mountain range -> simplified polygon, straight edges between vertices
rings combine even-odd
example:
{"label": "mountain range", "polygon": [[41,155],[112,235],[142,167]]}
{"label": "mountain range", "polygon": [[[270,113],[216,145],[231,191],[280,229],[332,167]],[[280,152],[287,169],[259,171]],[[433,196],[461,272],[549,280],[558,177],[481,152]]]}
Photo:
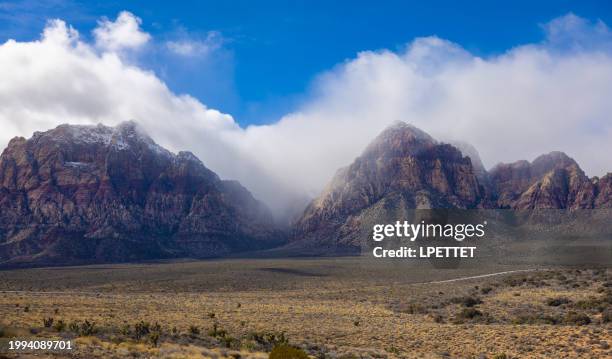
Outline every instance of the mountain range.
{"label": "mountain range", "polygon": [[19,137],[12,139],[0,157],[0,264],[9,265],[24,263],[47,264],[63,264],[124,261],[181,257],[208,257],[278,245],[282,237],[265,205],[253,198],[249,191],[236,182],[222,180],[190,152],[180,152],[175,155],[158,145],[133,122],[125,122],[116,127],[63,125],[46,132],[37,132],[29,139]]}
{"label": "mountain range", "polygon": [[[533,162],[521,161],[509,164],[499,164],[490,171],[485,170],[475,149],[464,144],[455,146],[437,141],[422,130],[402,122],[398,122],[384,130],[350,166],[339,170],[320,196],[312,201],[294,227],[293,240],[307,247],[325,245],[333,247],[350,246],[357,247],[363,236],[364,224],[376,221],[389,224],[407,216],[407,212],[414,209],[510,209],[518,211],[528,211],[544,209],[581,209],[612,208],[612,172],[601,178],[588,178],[575,161],[562,152],[553,152],[536,158]],[[466,156],[458,147],[467,147]]]}
{"label": "mountain range", "polygon": [[125,122],[116,127],[63,125],[45,132],[37,132],[30,138],[14,137],[0,156],[0,266],[72,264],[129,261],[185,257],[207,258],[286,245],[298,248],[327,245],[332,247],[351,246],[359,242],[361,224],[375,217],[399,218],[411,209],[449,208],[456,209],[512,209],[516,210],[612,208],[612,175],[588,178],[573,159],[561,152],[553,152],[536,158],[533,162],[521,161],[509,164],[499,164],[489,171],[485,170],[475,149],[466,143],[449,144],[438,141],[420,129],[402,122],[396,123],[386,129],[347,167],[340,169],[319,196],[313,200],[290,228],[276,224],[267,207],[236,181],[222,180],[190,152],[171,153],[157,144],[134,122]]}

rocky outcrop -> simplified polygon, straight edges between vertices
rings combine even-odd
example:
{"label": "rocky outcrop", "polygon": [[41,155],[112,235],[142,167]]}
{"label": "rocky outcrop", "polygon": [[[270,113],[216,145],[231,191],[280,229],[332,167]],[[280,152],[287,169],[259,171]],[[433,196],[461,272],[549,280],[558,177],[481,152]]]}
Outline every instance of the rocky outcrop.
{"label": "rocky outcrop", "polygon": [[336,246],[356,245],[364,223],[375,217],[393,217],[404,210],[436,208],[477,208],[485,205],[486,197],[484,189],[480,184],[469,157],[464,156],[457,148],[448,144],[439,143],[426,133],[410,125],[400,122],[384,130],[349,167],[340,170],[322,194],[310,204],[295,225],[294,239],[305,242],[325,242],[331,239]]}
{"label": "rocky outcrop", "polygon": [[601,180],[597,178],[589,179],[579,166],[572,158],[561,152],[553,152],[536,158],[533,162],[521,161],[510,164],[499,164],[489,172],[498,208],[509,208],[519,210],[548,209],[580,209],[609,208],[610,204],[609,195],[609,174]]}
{"label": "rocky outcrop", "polygon": [[222,180],[189,152],[181,152],[175,155],[156,144],[132,121],[115,127],[63,125],[46,132],[37,132],[30,139],[13,138],[0,157],[0,264],[36,263],[41,264],[105,262],[174,257],[211,257],[238,251],[268,247],[278,243],[279,237],[268,210],[237,182]]}

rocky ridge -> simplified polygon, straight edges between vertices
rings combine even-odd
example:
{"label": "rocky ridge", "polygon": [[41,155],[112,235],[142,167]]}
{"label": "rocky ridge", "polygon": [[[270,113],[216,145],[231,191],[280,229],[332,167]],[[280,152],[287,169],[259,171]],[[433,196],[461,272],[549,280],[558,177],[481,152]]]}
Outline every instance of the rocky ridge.
{"label": "rocky ridge", "polygon": [[29,140],[18,136],[11,141],[0,157],[0,264],[9,265],[23,263],[60,264],[103,262],[181,257],[211,257],[239,251],[265,248],[276,244],[281,239],[268,209],[236,181],[223,181],[190,152],[171,153],[158,145],[133,122],[125,122],[116,127],[62,125],[50,131],[35,133]]}

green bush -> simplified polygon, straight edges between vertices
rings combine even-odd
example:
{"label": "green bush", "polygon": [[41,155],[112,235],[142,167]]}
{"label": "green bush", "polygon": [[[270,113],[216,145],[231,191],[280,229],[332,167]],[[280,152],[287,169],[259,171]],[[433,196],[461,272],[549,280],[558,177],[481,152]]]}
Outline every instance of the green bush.
{"label": "green bush", "polygon": [[558,317],[542,314],[527,314],[523,315],[519,315],[512,319],[512,323],[520,325],[523,324],[547,324],[554,325],[560,323],[561,319]]}
{"label": "green bush", "polygon": [[285,344],[277,345],[272,349],[268,359],[308,359],[306,352],[301,349]]}
{"label": "green bush", "polygon": [[261,332],[251,332],[247,338],[255,342],[265,350],[269,350],[275,346],[284,345],[288,345],[288,340],[283,332],[279,333],[267,332],[259,333]]}
{"label": "green bush", "polygon": [[157,347],[160,336],[160,332],[156,331],[149,333],[149,339],[154,347]]}
{"label": "green bush", "polygon": [[432,318],[435,323],[444,323],[444,317],[440,314],[437,313],[432,315]]}
{"label": "green bush", "polygon": [[78,334],[79,333],[80,325],[78,321],[72,321],[69,325],[68,327],[70,331],[76,334]]}
{"label": "green bush", "polygon": [[571,302],[568,298],[563,297],[559,297],[557,298],[548,298],[546,302],[547,305],[550,306],[560,306],[564,304],[567,304]]}
{"label": "green bush", "polygon": [[52,317],[48,317],[50,318],[43,318],[43,324],[45,328],[51,328],[53,324],[54,320]]}
{"label": "green bush", "polygon": [[427,307],[426,309],[423,305],[416,303],[410,303],[406,309],[404,311],[405,313],[410,314],[423,314],[427,313]]}
{"label": "green bush", "polygon": [[575,301],[574,307],[581,309],[590,310],[603,310],[604,307],[605,309],[605,303],[602,302],[602,300],[592,297],[589,298],[584,300],[580,300],[576,302]]}
{"label": "green bush", "polygon": [[150,328],[150,324],[148,322],[140,321],[140,322],[135,324],[134,327],[134,339],[139,340],[143,337],[147,335],[151,332]]}
{"label": "green bush", "polygon": [[466,296],[464,297],[456,297],[451,299],[451,302],[455,304],[460,304],[467,308],[474,307],[474,306],[482,303],[482,300],[479,298],[471,296]]}
{"label": "green bush", "polygon": [[463,310],[458,313],[457,317],[461,319],[473,319],[482,316],[482,312],[474,308],[464,308]]}
{"label": "green bush", "polygon": [[484,287],[481,289],[481,293],[486,295],[486,294],[490,293],[493,289],[492,287]]}
{"label": "green bush", "polygon": [[208,331],[208,335],[212,337],[224,337],[227,335],[227,331],[219,328],[218,323],[214,323],[212,328]]}
{"label": "green bush", "polygon": [[85,336],[89,336],[93,335],[96,331],[95,324],[94,322],[90,322],[87,320],[86,320],[81,324],[80,333],[81,335]]}
{"label": "green bush", "polygon": [[62,320],[58,320],[58,321],[54,323],[53,328],[58,332],[62,332],[66,328],[66,324]]}
{"label": "green bush", "polygon": [[571,311],[566,314],[563,320],[565,324],[574,325],[587,325],[591,323],[591,320],[589,316],[583,313],[579,313]]}
{"label": "green bush", "polygon": [[120,333],[125,336],[127,336],[131,334],[130,324],[124,324],[120,329]]}
{"label": "green bush", "polygon": [[189,332],[191,336],[196,336],[200,334],[200,330],[198,326],[192,325],[189,328]]}

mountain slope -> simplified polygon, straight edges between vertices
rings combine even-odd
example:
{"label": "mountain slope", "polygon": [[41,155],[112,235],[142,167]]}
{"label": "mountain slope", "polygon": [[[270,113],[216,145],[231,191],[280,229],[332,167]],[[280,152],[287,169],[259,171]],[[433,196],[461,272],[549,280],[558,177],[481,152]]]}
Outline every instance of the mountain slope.
{"label": "mountain slope", "polygon": [[237,182],[221,180],[188,151],[175,155],[157,145],[131,121],[115,127],[63,125],[46,132],[37,132],[29,139],[13,138],[0,157],[0,264],[28,263],[60,264],[134,260],[183,256],[206,257],[271,246],[279,239],[271,216],[263,204],[254,199],[248,191]]}
{"label": "mountain slope", "polygon": [[359,237],[363,235],[362,230],[363,224],[373,218],[399,218],[402,211],[417,208],[476,208],[484,206],[486,196],[483,188],[480,184],[469,157],[464,157],[458,149],[450,145],[439,143],[426,133],[408,124],[398,122],[381,133],[350,166],[339,171],[323,193],[308,206],[303,215],[295,225],[294,238],[299,241],[310,242],[327,242],[331,239],[338,245],[358,245]]}

